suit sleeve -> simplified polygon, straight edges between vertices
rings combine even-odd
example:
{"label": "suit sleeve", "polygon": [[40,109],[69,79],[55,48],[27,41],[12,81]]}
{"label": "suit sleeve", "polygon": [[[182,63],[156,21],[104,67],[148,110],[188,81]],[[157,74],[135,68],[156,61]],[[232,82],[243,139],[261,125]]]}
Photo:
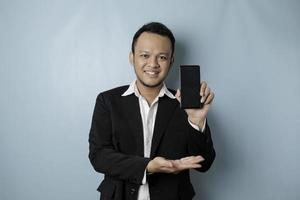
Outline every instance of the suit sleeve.
{"label": "suit sleeve", "polygon": [[200,163],[203,167],[196,169],[201,172],[206,172],[211,166],[215,158],[216,154],[214,149],[212,140],[211,135],[211,131],[206,121],[206,123],[205,128],[203,132],[201,132],[195,129],[191,126],[189,126],[189,135],[188,150],[190,155],[201,155],[205,160]]}
{"label": "suit sleeve", "polygon": [[92,119],[92,123],[89,136],[89,158],[92,165],[96,171],[115,178],[136,184],[142,184],[145,169],[150,159],[139,156],[125,154],[118,151],[114,139],[112,132],[112,128],[111,117],[109,109],[104,99],[103,94],[100,94],[97,98]]}

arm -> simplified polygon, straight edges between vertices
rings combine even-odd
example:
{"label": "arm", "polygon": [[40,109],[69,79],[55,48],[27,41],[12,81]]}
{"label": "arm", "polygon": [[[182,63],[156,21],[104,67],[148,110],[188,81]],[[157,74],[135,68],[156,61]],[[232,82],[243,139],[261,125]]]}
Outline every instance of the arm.
{"label": "arm", "polygon": [[201,172],[204,172],[208,170],[212,164],[216,156],[212,141],[210,129],[207,123],[206,122],[205,128],[203,132],[197,130],[190,126],[189,127],[188,139],[189,139],[188,143],[188,147],[189,155],[201,155],[204,159],[204,161],[200,162],[201,168],[197,168],[195,169]]}
{"label": "arm", "polygon": [[111,117],[110,112],[103,96],[101,93],[97,98],[95,107],[93,115],[91,128],[89,136],[89,158],[92,165],[97,172],[103,173],[106,175],[137,184],[141,184],[144,175],[144,171],[150,159],[142,157],[133,155],[128,155],[118,152],[116,144],[112,132],[112,128]]}
{"label": "arm", "polygon": [[[205,160],[200,162],[201,167],[196,169],[199,171],[204,172],[208,170],[212,164],[215,158],[215,151],[213,147],[213,143],[212,141],[210,129],[207,123],[206,118],[208,112],[214,98],[214,93],[211,91],[206,82],[202,82],[200,89],[201,103],[203,103],[203,107],[198,109],[185,109],[187,116],[189,125],[188,126],[188,150],[190,155],[201,155]],[[178,89],[176,97],[180,103],[181,95]],[[197,128],[193,127],[197,125]]]}

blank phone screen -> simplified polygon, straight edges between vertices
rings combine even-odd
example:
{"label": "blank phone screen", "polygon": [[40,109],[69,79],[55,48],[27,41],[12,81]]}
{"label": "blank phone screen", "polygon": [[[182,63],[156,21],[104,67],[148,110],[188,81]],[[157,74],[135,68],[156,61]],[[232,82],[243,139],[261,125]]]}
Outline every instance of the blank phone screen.
{"label": "blank phone screen", "polygon": [[201,108],[202,104],[200,102],[200,66],[198,65],[181,65],[180,68],[180,72],[181,92],[181,108]]}

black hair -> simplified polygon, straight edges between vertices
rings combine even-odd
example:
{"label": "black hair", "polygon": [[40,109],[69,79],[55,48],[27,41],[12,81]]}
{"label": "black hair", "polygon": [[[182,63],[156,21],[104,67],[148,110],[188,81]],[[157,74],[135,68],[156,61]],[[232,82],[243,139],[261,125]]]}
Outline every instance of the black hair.
{"label": "black hair", "polygon": [[132,43],[131,50],[133,54],[134,52],[134,50],[137,40],[139,37],[143,32],[154,33],[159,35],[168,37],[170,39],[172,47],[172,52],[171,57],[173,57],[175,46],[175,38],[173,34],[170,29],[167,28],[164,24],[157,22],[151,22],[142,26],[135,34],[133,38]]}

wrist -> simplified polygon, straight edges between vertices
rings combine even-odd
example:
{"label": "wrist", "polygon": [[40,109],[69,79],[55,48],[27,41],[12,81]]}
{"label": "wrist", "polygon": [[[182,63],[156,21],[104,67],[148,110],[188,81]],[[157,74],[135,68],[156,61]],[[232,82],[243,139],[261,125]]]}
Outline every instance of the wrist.
{"label": "wrist", "polygon": [[205,120],[205,119],[196,118],[190,117],[188,117],[188,120],[192,123],[199,127],[200,128],[204,126]]}
{"label": "wrist", "polygon": [[146,172],[149,173],[154,173],[153,160],[150,160],[150,161],[146,167]]}

